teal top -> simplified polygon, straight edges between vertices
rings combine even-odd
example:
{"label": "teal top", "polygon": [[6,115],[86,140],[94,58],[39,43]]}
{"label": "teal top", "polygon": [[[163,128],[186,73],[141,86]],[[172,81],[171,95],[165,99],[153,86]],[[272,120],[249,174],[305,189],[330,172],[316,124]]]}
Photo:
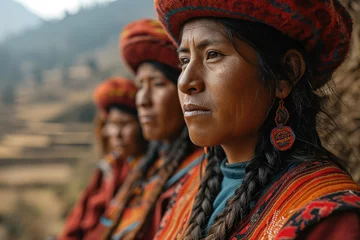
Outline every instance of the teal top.
{"label": "teal top", "polygon": [[[233,196],[237,188],[242,184],[245,173],[245,168],[249,161],[248,162],[244,162],[232,164],[227,164],[227,159],[224,159],[220,166],[221,171],[224,177],[221,184],[221,189],[215,200],[213,204],[213,208],[214,210],[210,218],[207,226],[206,231],[208,231],[210,227],[214,222],[217,215],[223,211],[226,205],[227,200]],[[260,197],[271,187],[273,183],[277,181],[288,171],[293,168],[297,166],[300,162],[294,162],[290,163],[287,163],[282,166],[276,174],[275,174],[267,185],[263,190],[259,196]],[[250,209],[256,204],[256,200],[250,203]]]}
{"label": "teal top", "polygon": [[215,218],[218,214],[222,212],[225,207],[227,200],[234,195],[235,191],[242,183],[245,173],[245,168],[248,162],[243,162],[231,164],[227,164],[227,159],[224,159],[220,166],[221,171],[224,176],[221,185],[221,189],[214,202],[213,203],[213,207],[214,211],[211,216],[208,223],[207,231],[213,223]]}

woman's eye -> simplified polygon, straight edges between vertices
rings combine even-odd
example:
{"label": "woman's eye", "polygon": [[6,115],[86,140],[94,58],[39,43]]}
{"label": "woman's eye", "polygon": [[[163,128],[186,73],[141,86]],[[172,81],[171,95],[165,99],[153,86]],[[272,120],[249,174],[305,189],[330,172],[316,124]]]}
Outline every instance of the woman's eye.
{"label": "woman's eye", "polygon": [[165,83],[160,81],[157,82],[156,81],[154,85],[157,86],[161,86],[159,87],[164,86],[165,86]]}
{"label": "woman's eye", "polygon": [[123,127],[129,124],[129,122],[127,121],[122,121],[124,122],[119,122],[118,125],[119,128]]}
{"label": "woman's eye", "polygon": [[207,54],[207,59],[212,59],[222,56],[222,54],[218,52],[214,51],[209,51]]}
{"label": "woman's eye", "polygon": [[178,59],[180,60],[180,66],[183,66],[189,63],[190,61],[190,59],[188,58],[182,57]]}
{"label": "woman's eye", "polygon": [[141,89],[143,84],[142,85],[142,81],[135,81],[135,84],[138,89]]}

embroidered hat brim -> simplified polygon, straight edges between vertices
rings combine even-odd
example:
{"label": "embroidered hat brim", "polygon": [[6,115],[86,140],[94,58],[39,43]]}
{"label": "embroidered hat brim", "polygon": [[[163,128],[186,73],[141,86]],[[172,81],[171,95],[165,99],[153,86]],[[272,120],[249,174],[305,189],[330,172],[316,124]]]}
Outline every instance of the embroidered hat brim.
{"label": "embroidered hat brim", "polygon": [[156,61],[170,66],[177,69],[179,68],[179,62],[176,50],[176,48],[159,21],[150,19],[143,19],[131,23],[124,28],[120,36],[120,51],[124,61],[133,72],[135,72],[140,64],[147,61]]}
{"label": "embroidered hat brim", "polygon": [[136,115],[137,111],[135,101],[137,89],[133,81],[122,77],[113,77],[108,79],[99,85],[96,89],[93,97],[96,105],[102,114],[106,115],[106,113],[111,106],[115,106],[120,109],[132,114]]}

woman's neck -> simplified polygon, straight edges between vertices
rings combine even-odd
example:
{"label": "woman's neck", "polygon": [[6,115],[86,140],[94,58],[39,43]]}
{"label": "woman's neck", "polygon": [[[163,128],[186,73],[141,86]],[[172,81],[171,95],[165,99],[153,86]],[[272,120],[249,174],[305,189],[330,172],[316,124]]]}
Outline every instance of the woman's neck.
{"label": "woman's neck", "polygon": [[249,161],[254,155],[255,151],[255,148],[259,138],[258,134],[253,136],[248,136],[245,138],[239,138],[233,139],[227,143],[221,145],[224,150],[227,157],[227,161],[231,164],[236,163]]}

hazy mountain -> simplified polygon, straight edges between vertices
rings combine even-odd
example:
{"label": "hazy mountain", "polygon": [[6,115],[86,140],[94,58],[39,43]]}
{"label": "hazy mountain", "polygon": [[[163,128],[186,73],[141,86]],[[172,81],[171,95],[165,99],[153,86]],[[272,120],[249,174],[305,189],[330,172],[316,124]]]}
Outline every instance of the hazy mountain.
{"label": "hazy mountain", "polygon": [[1,0],[0,3],[0,41],[6,37],[10,35],[18,33],[24,30],[38,25],[41,23],[41,19],[39,17],[32,13],[20,4],[12,0]]}
{"label": "hazy mountain", "polygon": [[97,5],[90,8],[84,8],[75,14],[67,14],[62,20],[44,21],[39,27],[25,31],[22,33],[9,38],[0,44],[0,91],[3,86],[11,85],[21,82],[23,73],[22,66],[27,66],[28,71],[32,71],[36,75],[47,69],[56,67],[67,68],[71,66],[81,54],[97,49],[101,49],[111,42],[118,38],[121,31],[125,25],[132,21],[142,18],[156,17],[153,4],[153,0],[119,0],[111,3]]}
{"label": "hazy mountain", "polygon": [[76,14],[72,15],[68,15],[62,20],[46,22],[40,27],[10,39],[0,46],[5,48],[18,58],[29,58],[26,60],[35,60],[39,61],[43,60],[48,63],[48,55],[52,60],[50,61],[56,61],[57,56],[69,58],[83,52],[104,46],[112,37],[117,37],[124,26],[131,21],[147,17],[155,17],[155,13],[153,5],[153,0],[119,0],[108,4],[100,5],[87,9],[82,9]]}

